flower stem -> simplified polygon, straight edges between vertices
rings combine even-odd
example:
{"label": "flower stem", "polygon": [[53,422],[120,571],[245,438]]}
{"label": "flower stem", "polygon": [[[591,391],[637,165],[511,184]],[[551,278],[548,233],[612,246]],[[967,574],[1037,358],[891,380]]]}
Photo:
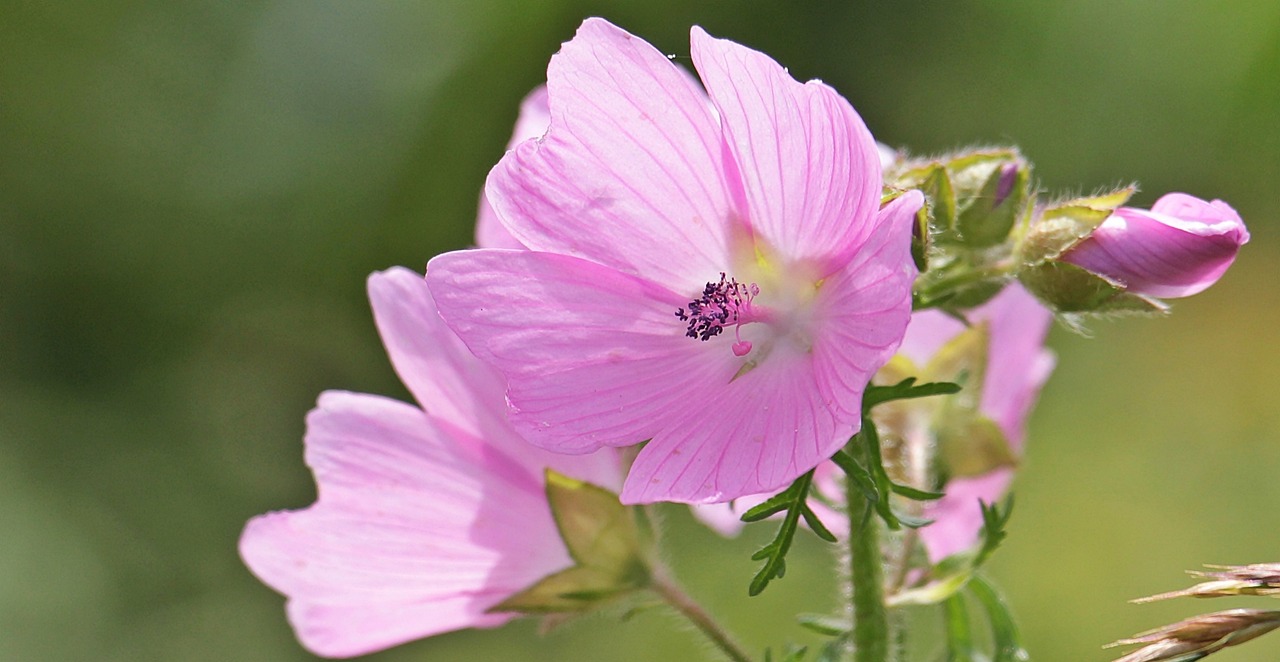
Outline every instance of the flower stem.
{"label": "flower stem", "polygon": [[655,569],[651,582],[650,588],[665,602],[683,616],[696,627],[732,662],[753,662],[751,658],[724,628],[662,571]]}
{"label": "flower stem", "polygon": [[879,521],[873,516],[864,518],[861,527],[856,519],[870,508],[869,502],[853,481],[848,480],[846,490],[850,527],[849,544],[850,596],[853,618],[853,661],[858,662],[884,662],[888,660],[891,637],[884,596],[883,560],[879,540]]}

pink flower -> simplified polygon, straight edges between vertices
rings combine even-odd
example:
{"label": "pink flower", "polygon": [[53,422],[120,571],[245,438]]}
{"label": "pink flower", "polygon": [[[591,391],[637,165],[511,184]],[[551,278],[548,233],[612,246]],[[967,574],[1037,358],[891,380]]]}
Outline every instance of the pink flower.
{"label": "pink flower", "polygon": [[1189,296],[1200,292],[1215,283],[1232,264],[1240,247],[1249,241],[1249,234],[1240,216],[1227,204],[1219,200],[1207,202],[1186,194],[1170,193],[1157,200],[1150,211],[1128,207],[1119,208],[1087,238],[1064,254],[1062,259],[1113,281],[1135,293],[1168,298]]}
{"label": "pink flower", "polygon": [[[968,317],[972,323],[988,323],[987,362],[979,411],[997,424],[1016,453],[1021,451],[1025,438],[1025,424],[1040,389],[1053,370],[1055,359],[1043,345],[1053,315],[1023,288],[1014,282],[989,302],[971,312]],[[994,503],[1002,497],[1013,477],[1013,469],[1001,468],[977,477],[952,479],[944,486],[945,497],[927,505],[924,516],[935,521],[919,531],[929,557],[934,562],[975,545],[983,523],[979,502]],[[954,318],[933,309],[914,313],[899,352],[918,366],[925,366],[948,343],[967,328]],[[727,504],[695,505],[693,515],[724,536],[736,535],[742,528],[741,515],[769,495],[752,495]],[[829,461],[819,466],[814,483],[818,494],[829,502],[844,503],[842,472]],[[810,504],[826,526],[840,538],[848,533],[848,520],[824,505],[820,500]],[[934,440],[920,437],[934,432],[925,426],[906,431],[908,445],[931,447]]]}
{"label": "pink flower", "polygon": [[[991,301],[975,310],[968,316],[973,323],[987,321],[989,336],[988,356],[979,410],[1000,428],[1013,451],[1020,453],[1025,440],[1025,424],[1041,388],[1051,373],[1055,363],[1054,355],[1043,347],[1053,314],[1017,283],[1012,283]],[[999,468],[981,476],[951,479],[944,487],[945,497],[927,506],[925,516],[935,521],[919,531],[931,561],[935,561],[973,546],[983,525],[979,500],[991,505],[1003,496],[1013,476],[1013,468]],[[939,349],[964,329],[963,323],[938,311],[923,311],[914,315],[901,352],[921,366],[928,361]]]}
{"label": "pink flower", "polygon": [[317,654],[334,657],[361,655],[411,640],[461,628],[498,626],[515,614],[487,613],[487,609],[549,575],[573,564],[559,537],[544,492],[544,466],[587,481],[616,488],[622,473],[613,453],[578,456],[555,455],[523,443],[506,424],[501,376],[475,359],[440,320],[423,278],[405,269],[393,269],[369,277],[369,292],[377,324],[396,370],[424,409],[378,396],[334,391],[324,393],[307,419],[306,460],[316,476],[318,501],[304,510],[269,513],[249,521],[239,542],[242,559],[261,580],[288,596],[288,615],[302,644]]}
{"label": "pink flower", "polygon": [[518,145],[491,171],[486,192],[505,228],[530,251],[474,250],[439,255],[429,263],[428,280],[445,320],[479,357],[495,365],[508,380],[509,418],[527,441],[561,453],[577,453],[650,441],[637,456],[622,491],[623,502],[714,502],[779,488],[826,459],[858,430],[861,395],[870,376],[893,354],[907,323],[914,270],[909,253],[912,218],[923,198],[911,192],[880,208],[881,178],[876,145],[849,103],[822,82],[798,83],[765,55],[692,29],[692,58],[706,89],[649,44],[600,19],[589,19],[550,62],[547,85],[552,122],[545,136]]}

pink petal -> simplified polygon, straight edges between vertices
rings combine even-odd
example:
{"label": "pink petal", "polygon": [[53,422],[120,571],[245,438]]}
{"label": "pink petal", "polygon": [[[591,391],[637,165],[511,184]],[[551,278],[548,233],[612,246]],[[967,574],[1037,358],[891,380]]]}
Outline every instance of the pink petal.
{"label": "pink petal", "polygon": [[1232,264],[1240,247],[1249,240],[1249,234],[1238,214],[1222,201],[1206,202],[1184,194],[1170,194],[1161,198],[1150,211],[1126,207],[1120,208],[1085,240],[1063,255],[1064,260],[1120,283],[1135,293],[1167,298],[1190,296],[1206,289],[1218,280]]}
{"label": "pink petal", "polygon": [[505,381],[496,370],[475,358],[439,316],[424,276],[403,268],[395,268],[369,276],[368,292],[377,326],[391,361],[402,381],[426,411],[474,436],[485,439],[510,435],[505,418]]}
{"label": "pink petal", "polygon": [[819,81],[800,84],[768,56],[735,43],[710,37],[701,28],[693,27],[691,36],[693,61],[720,114],[728,147],[741,179],[741,187],[734,187],[752,230],[780,253],[794,259],[841,262],[854,252],[870,230],[867,223],[877,212],[882,187],[879,150],[859,116],[837,92]]}
{"label": "pink petal", "polygon": [[530,249],[584,257],[627,273],[692,290],[723,269],[727,252],[725,232],[734,214],[720,174],[720,133],[705,95],[687,74],[647,43],[600,19],[588,19],[552,60],[547,74],[552,126],[541,140],[523,142],[494,168],[487,183],[488,197],[510,232]]}
{"label": "pink petal", "polygon": [[440,317],[425,278],[404,268],[394,268],[370,276],[368,288],[376,322],[391,360],[402,380],[437,425],[479,439],[539,477],[545,467],[616,491],[621,485],[621,470],[616,453],[606,452],[571,457],[548,452],[528,444],[518,435],[507,419],[506,382],[496,369],[476,358]]}
{"label": "pink petal", "polygon": [[920,530],[920,535],[930,561],[935,563],[950,555],[970,548],[976,543],[983,523],[979,501],[991,505],[1002,497],[1012,479],[1012,470],[1000,469],[976,478],[955,479],[947,483],[944,497],[926,509],[925,515],[936,521]]}
{"label": "pink petal", "polygon": [[668,425],[644,447],[634,461],[620,495],[624,503],[667,501],[690,503],[710,503],[778,490],[831,456],[857,429],[857,421],[838,416],[836,406],[817,389],[811,355],[778,356],[789,349],[778,345],[768,360],[732,381],[705,381],[686,386],[684,394],[695,406],[667,411]]}
{"label": "pink petal", "polygon": [[735,370],[732,353],[718,342],[702,343],[683,337],[684,328],[674,314],[687,300],[651,283],[577,258],[545,253],[478,250],[439,255],[428,264],[428,280],[445,320],[479,357],[494,364],[509,379],[509,419],[529,442],[561,453],[581,453],[605,446],[630,445],[651,437],[664,427],[671,412],[688,405],[685,385],[720,373],[719,382],[727,382]]}
{"label": "pink petal", "polygon": [[300,511],[272,513],[250,521],[241,538],[239,552],[258,578],[289,597],[289,615],[301,640],[311,651],[328,656],[360,655],[420,637],[465,627],[490,627],[504,622],[509,616],[486,614],[484,610],[542,577],[571,564],[558,537],[538,479],[500,455],[487,454],[479,440],[451,439],[441,434],[422,412],[408,405],[373,396],[328,391],[308,418],[307,459],[319,483],[317,504]]}
{"label": "pink petal", "polygon": [[[980,410],[1000,427],[1015,450],[1020,450],[1025,436],[1025,423],[1042,388],[1055,366],[1055,356],[1043,346],[1052,321],[1052,313],[1020,285],[1014,281],[998,295],[974,313],[974,319],[987,320],[990,325],[990,346]],[[993,503],[994,497],[986,500]]]}
{"label": "pink petal", "polygon": [[859,420],[862,394],[868,381],[896,352],[911,317],[911,285],[917,273],[910,255],[911,224],[924,198],[917,192],[913,191],[894,200],[878,213],[871,235],[851,262],[824,282],[815,303],[818,319],[814,324],[823,330],[814,340],[813,349],[818,381],[832,406],[846,418]]}
{"label": "pink petal", "polygon": [[[508,150],[514,149],[519,143],[543,136],[551,122],[546,86],[539,86],[529,93],[521,103],[519,115],[511,138],[507,146]],[[486,197],[482,193],[476,226],[476,244],[482,248],[508,248],[516,249],[525,247],[504,228]]]}

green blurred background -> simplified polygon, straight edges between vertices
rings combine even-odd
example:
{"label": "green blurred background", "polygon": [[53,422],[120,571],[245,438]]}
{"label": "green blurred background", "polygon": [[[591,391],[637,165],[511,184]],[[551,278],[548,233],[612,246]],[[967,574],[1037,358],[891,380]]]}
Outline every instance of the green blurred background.
{"label": "green blurred background", "polygon": [[[826,2],[561,0],[420,0],[416,2],[194,1],[41,2],[2,0],[0,34],[0,660],[304,660],[284,620],[281,598],[254,580],[238,561],[234,546],[244,520],[260,512],[310,504],[315,490],[301,459],[302,418],[323,388],[405,395],[383,356],[363,293],[366,274],[395,264],[419,268],[436,252],[467,246],[483,176],[503,151],[519,99],[543,77],[547,59],[587,15],[603,15],[668,52],[687,55],[690,23],[768,52],[800,78],[823,78],[847,95],[881,141],[927,153],[972,144],[1017,143],[1036,164],[1044,188],[1080,192],[1137,179],[1142,205],[1171,189],[1228,200],[1249,223],[1254,239],[1219,287],[1176,306],[1173,318],[1099,323],[1093,340],[1054,331],[1060,366],[1034,418],[1011,536],[992,570],[1018,612],[1030,652],[1039,660],[1107,660],[1104,642],[1227,603],[1126,604],[1126,599],[1187,584],[1180,571],[1202,564],[1280,561],[1279,301],[1276,211],[1280,206],[1280,5],[1272,0]],[[677,571],[754,648],[805,637],[787,615],[833,605],[825,548],[807,538],[796,551],[791,573],[759,599],[745,600],[751,552],[770,527],[725,544],[673,508],[668,517]],[[709,657],[693,633],[658,612],[622,625],[598,617],[539,638],[532,622],[439,637],[375,656],[381,660],[695,660]],[[1220,656],[1223,661],[1280,659],[1280,634]]]}

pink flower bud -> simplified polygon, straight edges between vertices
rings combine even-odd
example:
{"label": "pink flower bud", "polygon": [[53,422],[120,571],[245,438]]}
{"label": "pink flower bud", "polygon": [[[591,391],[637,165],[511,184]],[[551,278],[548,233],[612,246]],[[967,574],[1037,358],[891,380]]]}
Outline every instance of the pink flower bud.
{"label": "pink flower bud", "polygon": [[1236,210],[1220,200],[1207,202],[1186,194],[1170,193],[1159,199],[1149,211],[1128,207],[1120,207],[1088,237],[1063,255],[1063,260],[1112,280],[1134,293],[1166,298],[1184,297],[1198,293],[1216,282],[1233,262],[1240,246],[1248,242],[1250,235]]}

